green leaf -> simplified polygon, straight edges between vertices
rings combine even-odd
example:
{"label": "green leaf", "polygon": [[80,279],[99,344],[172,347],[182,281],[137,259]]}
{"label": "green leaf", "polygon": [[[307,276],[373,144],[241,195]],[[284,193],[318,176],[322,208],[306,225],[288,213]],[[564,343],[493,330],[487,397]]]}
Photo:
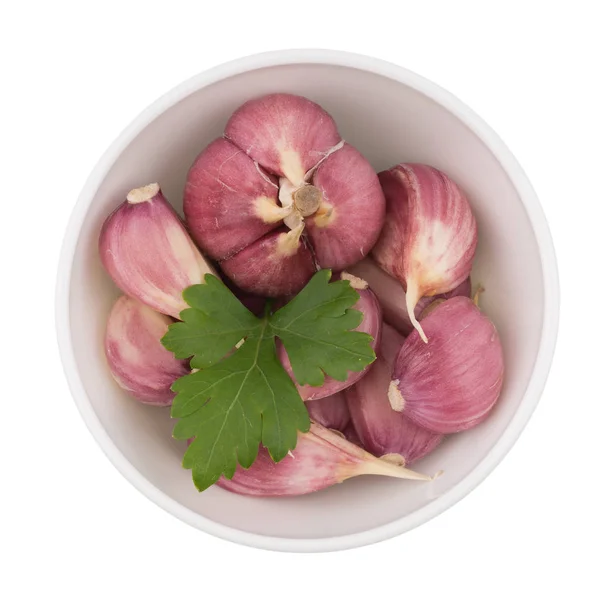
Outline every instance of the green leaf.
{"label": "green leaf", "polygon": [[359,326],[363,314],[355,310],[348,310],[359,300],[359,295],[345,279],[328,284],[331,277],[331,270],[320,270],[297,296],[272,316],[271,325],[274,334],[281,339],[289,357],[295,377],[300,385],[308,384],[314,386],[323,385],[325,373],[338,381],[346,381],[348,371],[360,371],[375,360],[375,354],[371,346],[372,337],[363,332],[349,331]]}
{"label": "green leaf", "polygon": [[215,483],[221,474],[232,478],[238,461],[243,468],[249,468],[256,458],[261,439],[275,460],[281,460],[296,444],[298,430],[307,431],[310,425],[307,411],[292,381],[277,360],[275,344],[268,322],[264,319],[260,332],[252,336],[233,354],[222,361],[218,366],[199,371],[177,381],[173,388],[178,392],[172,407],[172,417],[182,417],[174,429],[174,437],[181,439],[196,438],[184,456],[183,467],[192,469],[194,482],[198,489],[203,490]]}
{"label": "green leaf", "polygon": [[297,431],[308,432],[310,421],[307,410],[293,382],[277,358],[275,338],[279,336],[288,352],[294,373],[299,381],[319,385],[326,374],[343,381],[349,370],[360,370],[376,358],[370,346],[372,339],[368,334],[351,331],[361,323],[362,313],[351,309],[360,296],[344,280],[330,283],[331,271],[319,271],[295,299],[274,314],[259,319],[244,307],[223,283],[215,277],[207,275],[205,284],[192,286],[184,291],[184,297],[190,308],[181,312],[182,322],[172,324],[162,340],[163,344],[179,358],[192,357],[191,365],[199,370],[176,381],[171,388],[176,392],[170,415],[178,420],[172,435],[179,439],[194,438],[184,457],[183,466],[191,470],[194,483],[201,492],[223,476],[232,478],[238,464],[248,469],[256,458],[261,443],[267,448],[274,461],[279,462],[297,445]]}
{"label": "green leaf", "polygon": [[180,315],[182,322],[171,325],[162,340],[164,347],[173,352],[178,359],[184,359],[194,355],[191,366],[200,369],[216,363],[228,353],[239,342],[253,330],[260,328],[262,322],[251,313],[217,277],[207,274],[205,278],[206,283],[191,286],[183,291],[183,298],[191,308],[183,310]]}

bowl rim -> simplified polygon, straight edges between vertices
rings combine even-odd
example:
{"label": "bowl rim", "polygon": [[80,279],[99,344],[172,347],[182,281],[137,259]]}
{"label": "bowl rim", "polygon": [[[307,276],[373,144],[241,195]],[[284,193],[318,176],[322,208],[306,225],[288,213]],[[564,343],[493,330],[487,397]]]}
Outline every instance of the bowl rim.
{"label": "bowl rim", "polygon": [[[519,437],[538,403],[546,382],[554,354],[558,331],[560,298],[557,262],[551,234],[540,202],[522,167],[501,139],[487,123],[453,94],[429,80],[396,64],[371,56],[336,50],[314,49],[291,49],[265,52],[247,56],[217,65],[186,80],[159,98],[139,114],[119,135],[100,158],[87,180],[74,207],[65,232],[58,267],[55,300],[55,323],[62,364],[72,396],[87,427],[105,454],[125,478],[153,502],[182,521],[214,536],[248,546],[269,550],[296,552],[322,552],[348,549],[368,545],[388,539],[413,529],[448,509],[478,486],[503,459]],[[93,408],[78,372],[70,331],[70,293],[72,265],[81,228],[97,190],[116,160],[133,139],[159,115],[189,95],[204,87],[244,72],[268,67],[295,64],[319,64],[347,67],[370,72],[398,81],[422,93],[447,109],[471,129],[490,150],[504,169],[518,193],[530,220],[540,252],[544,291],[544,312],[540,344],[530,380],[519,406],[501,437],[488,453],[468,475],[444,494],[416,511],[389,523],[362,532],[327,538],[286,538],[250,533],[215,522],[183,506],[145,478],[120,451],[104,429]]]}

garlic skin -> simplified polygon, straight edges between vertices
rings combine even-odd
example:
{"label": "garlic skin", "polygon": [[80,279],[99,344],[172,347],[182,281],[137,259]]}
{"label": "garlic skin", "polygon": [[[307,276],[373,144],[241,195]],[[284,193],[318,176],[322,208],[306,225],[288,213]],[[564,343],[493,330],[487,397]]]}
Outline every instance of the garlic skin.
{"label": "garlic skin", "polygon": [[398,354],[394,366],[393,378],[388,391],[388,398],[393,409],[402,413],[418,425],[434,432],[442,434],[459,432],[473,427],[485,419],[498,399],[503,383],[504,365],[501,343],[494,325],[469,298],[455,297],[444,301],[422,320],[421,324],[429,340],[428,346],[423,344],[416,329],[407,337]]}
{"label": "garlic skin", "polygon": [[[322,386],[298,385],[294,376],[289,357],[282,344],[278,344],[278,355],[280,362],[296,385],[302,399],[307,402],[329,397],[349,387],[366,375],[373,364],[371,364],[359,372],[349,372],[346,381],[339,381],[326,375]],[[382,317],[381,308],[377,296],[369,289],[365,281],[354,277],[350,285],[355,288],[359,295],[359,300],[352,308],[363,313],[363,320],[355,330],[366,333],[374,337],[371,345],[376,353],[378,352],[381,336]],[[341,278],[352,277],[343,272]]]}
{"label": "garlic skin", "polygon": [[268,297],[276,297],[294,295],[301,291],[316,271],[316,267],[310,251],[303,240],[299,239],[290,249],[290,236],[280,228],[263,237],[230,258],[221,262],[220,267],[236,286],[243,290],[249,290],[256,295]]}
{"label": "garlic skin", "polygon": [[261,446],[257,459],[249,469],[239,467],[231,480],[221,477],[217,483],[220,487],[239,494],[264,497],[275,496],[298,496],[321,490],[341,482],[349,478],[361,475],[377,475],[425,481],[432,481],[430,477],[377,458],[351,443],[336,433],[313,422],[308,433],[298,433],[297,447],[278,463],[273,462],[266,450]]}
{"label": "garlic skin", "polygon": [[345,397],[342,393],[337,393],[328,397],[305,403],[311,420],[327,428],[343,432],[349,424],[350,420],[350,415]]}
{"label": "garlic skin", "polygon": [[384,322],[382,330],[382,339],[378,357],[369,373],[352,387],[344,391],[354,428],[361,445],[369,452],[380,457],[391,454],[400,455],[403,464],[410,464],[433,451],[444,437],[420,427],[402,414],[393,410],[388,399],[388,391],[396,358],[405,338]]}
{"label": "garlic skin", "polygon": [[305,174],[333,147],[342,141],[332,117],[320,106],[304,97],[282,93],[274,93],[250,100],[238,108],[230,118],[225,129],[225,137],[270,172],[287,179],[294,185],[303,185]]}
{"label": "garlic skin", "polygon": [[[184,194],[184,212],[193,238],[208,255],[220,262],[223,269],[244,291],[274,297],[294,293],[303,287],[318,267],[340,270],[364,257],[373,247],[382,228],[385,215],[385,199],[377,175],[368,162],[357,150],[342,140],[330,115],[320,106],[304,97],[288,94],[270,94],[247,102],[236,110],[226,125],[224,139],[215,140],[199,155],[189,171]],[[272,249],[264,256],[257,250],[272,240],[275,231],[286,236],[279,239],[277,252]],[[284,266],[276,263],[285,260]]]}
{"label": "garlic skin", "polygon": [[164,197],[157,183],[132,190],[127,196],[127,200],[105,219],[100,235],[99,250],[102,263],[118,287],[127,295],[137,299],[158,312],[178,318],[181,311],[188,307],[182,297],[182,291],[191,285],[203,283],[205,274],[214,272],[195,246],[178,216]]}
{"label": "garlic skin", "polygon": [[323,199],[321,210],[306,219],[307,233],[314,249],[317,263],[322,268],[330,268],[335,271],[343,269],[365,257],[375,244],[383,226],[385,215],[385,199],[376,173],[360,153],[352,146],[345,144],[341,149],[328,156],[319,166],[313,178],[313,183],[321,192]]}
{"label": "garlic skin", "polygon": [[374,259],[382,269],[400,281],[406,290],[406,302],[409,318],[423,340],[427,342],[427,337],[415,315],[415,308],[420,298],[449,292],[467,279],[471,270],[477,243],[477,226],[467,198],[453,181],[438,169],[424,164],[400,164],[378,175],[387,201],[387,217],[380,237],[372,253]]}
{"label": "garlic skin", "polygon": [[[184,209],[187,223],[202,251],[219,261],[233,256],[278,226],[281,216],[277,216],[278,207],[278,190],[277,179],[263,171],[254,161],[228,140],[217,138],[197,158],[188,173],[184,198]],[[193,202],[199,193],[203,202]],[[266,217],[272,213],[275,221]]]}
{"label": "garlic skin", "polygon": [[163,347],[160,340],[164,336],[173,320],[166,316],[155,311],[133,298],[122,295],[115,303],[108,318],[104,341],[105,353],[111,373],[118,384],[140,402],[158,406],[170,406],[175,395],[170,389],[174,381],[190,372],[188,361],[175,359],[174,355]]}
{"label": "garlic skin", "polygon": [[342,432],[343,437],[344,436],[346,440],[355,445],[359,447],[364,449],[361,441],[351,420],[350,422]]}
{"label": "garlic skin", "polygon": [[[371,258],[367,257],[349,268],[346,271],[366,281],[371,289],[377,296],[381,306],[384,321],[392,326],[403,335],[407,336],[414,328],[409,316],[406,304],[406,295],[401,283],[378,266]],[[470,297],[472,291],[471,280],[470,276],[450,292],[421,298],[414,308],[415,316],[420,322],[423,310],[437,299],[446,299],[456,296]]]}

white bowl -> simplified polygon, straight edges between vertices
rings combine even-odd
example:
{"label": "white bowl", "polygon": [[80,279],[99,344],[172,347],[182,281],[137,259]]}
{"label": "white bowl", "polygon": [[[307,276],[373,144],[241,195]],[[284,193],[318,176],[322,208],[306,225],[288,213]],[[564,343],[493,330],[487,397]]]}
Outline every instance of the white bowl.
{"label": "white bowl", "polygon": [[[401,534],[442,512],[467,494],[489,474],[514,443],[535,408],[547,378],[557,335],[559,296],[557,270],[551,237],[539,202],[521,167],[497,135],[462,102],[436,85],[396,65],[360,55],[322,50],[296,50],[253,55],[209,70],[180,85],[149,107],[125,130],[102,157],[81,193],[68,227],[60,261],[57,294],[57,328],[63,363],[73,396],[90,431],[119,471],[149,498],[183,521],[217,536],[248,545],[285,551],[322,551],[357,547]],[[168,410],[139,405],[116,386],[107,369],[101,343],[108,311],[118,292],[100,265],[96,244],[102,222],[132,188],[158,180],[168,199],[180,208],[186,172],[198,152],[221,133],[229,114],[247,99],[277,90],[305,95],[323,105],[333,115],[344,138],[360,149],[378,171],[401,161],[427,162],[447,172],[469,195],[481,232],[473,280],[484,283],[483,309],[495,321],[505,349],[506,377],[502,397],[488,420],[474,429],[451,437],[415,467],[428,474],[443,468],[444,475],[432,483],[393,480],[377,477],[359,477],[319,493],[288,499],[258,499],[235,495],[215,487],[201,494],[194,489],[190,472],[180,467],[185,444],[172,439]]]}

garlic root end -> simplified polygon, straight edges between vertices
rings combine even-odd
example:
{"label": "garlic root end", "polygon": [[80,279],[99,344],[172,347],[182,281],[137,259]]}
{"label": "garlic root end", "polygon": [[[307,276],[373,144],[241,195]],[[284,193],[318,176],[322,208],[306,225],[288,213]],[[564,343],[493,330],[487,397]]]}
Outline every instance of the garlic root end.
{"label": "garlic root end", "polygon": [[364,290],[369,288],[368,282],[360,278],[345,271],[343,271],[340,276],[340,279],[349,281],[352,288],[358,290]]}
{"label": "garlic root end", "polygon": [[404,411],[405,401],[398,387],[399,380],[395,379],[390,382],[388,390],[388,399],[393,410],[400,412]]}
{"label": "garlic root end", "polygon": [[148,201],[155,197],[160,191],[160,187],[158,183],[152,183],[145,186],[131,190],[127,195],[126,200],[131,204],[136,204]]}

